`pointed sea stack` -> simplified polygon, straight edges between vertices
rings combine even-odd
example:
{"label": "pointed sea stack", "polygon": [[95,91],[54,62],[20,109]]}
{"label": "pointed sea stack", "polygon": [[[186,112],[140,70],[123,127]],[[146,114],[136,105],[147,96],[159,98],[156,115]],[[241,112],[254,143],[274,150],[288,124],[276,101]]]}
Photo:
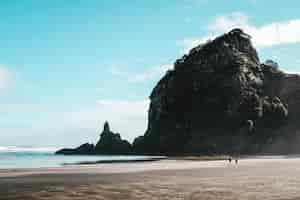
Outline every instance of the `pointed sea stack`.
{"label": "pointed sea stack", "polygon": [[62,149],[56,152],[56,154],[72,155],[77,154],[84,154],[88,155],[92,154],[107,155],[111,155],[116,154],[120,155],[125,154],[130,154],[132,151],[131,144],[127,141],[122,139],[119,133],[114,133],[110,130],[109,123],[105,122],[103,130],[100,136],[100,139],[96,145],[96,146],[92,144],[86,143],[76,148],[72,149],[73,148],[68,148]]}
{"label": "pointed sea stack", "polygon": [[127,141],[122,139],[119,133],[113,133],[110,129],[108,122],[105,122],[103,130],[100,136],[100,139],[96,145],[95,149],[96,153],[101,154],[127,154],[131,153],[131,144]]}

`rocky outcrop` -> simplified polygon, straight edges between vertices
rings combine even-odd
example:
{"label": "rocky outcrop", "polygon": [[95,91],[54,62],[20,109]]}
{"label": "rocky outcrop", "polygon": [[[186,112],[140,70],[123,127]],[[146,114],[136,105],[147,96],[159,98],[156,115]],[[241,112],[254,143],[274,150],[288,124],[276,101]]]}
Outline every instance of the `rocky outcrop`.
{"label": "rocky outcrop", "polygon": [[65,148],[57,151],[56,154],[72,155],[75,154],[94,154],[95,152],[95,146],[92,144],[87,143],[83,144],[78,147],[73,149],[71,148]]}
{"label": "rocky outcrop", "polygon": [[122,140],[120,134],[111,132],[110,129],[108,122],[105,122],[104,127],[104,129],[101,135],[100,139],[96,145],[95,150],[96,152],[104,154],[127,154],[131,153],[131,145],[128,141],[124,140]]}
{"label": "rocky outcrop", "polygon": [[134,140],[133,147],[136,152],[163,154],[203,154],[226,153],[254,153],[263,151],[269,142],[279,135],[276,131],[286,126],[290,113],[287,105],[291,102],[288,96],[287,79],[292,79],[292,77],[281,72],[275,62],[271,61],[261,64],[256,51],[251,42],[251,37],[239,29],[235,29],[211,41],[200,45],[192,49],[189,54],[176,61],[173,70],[168,71],[155,87],[150,96],[151,100],[148,117],[148,127],[145,135]]}
{"label": "rocky outcrop", "polygon": [[73,154],[110,154],[108,155],[115,154],[128,154],[132,152],[131,144],[127,141],[122,139],[119,133],[113,133],[110,129],[108,122],[105,122],[103,131],[102,132],[100,136],[100,139],[96,145],[96,146],[92,144],[86,143],[76,148],[72,149],[68,148],[57,151],[56,154],[72,155]]}

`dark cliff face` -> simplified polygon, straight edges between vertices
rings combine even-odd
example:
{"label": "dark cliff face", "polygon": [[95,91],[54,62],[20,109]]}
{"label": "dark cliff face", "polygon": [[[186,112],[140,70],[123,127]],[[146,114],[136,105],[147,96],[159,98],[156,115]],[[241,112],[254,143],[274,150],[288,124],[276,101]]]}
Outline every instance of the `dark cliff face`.
{"label": "dark cliff face", "polygon": [[267,151],[279,153],[299,153],[300,151],[300,114],[300,76],[296,74],[287,74],[277,69],[272,68],[262,65],[264,71],[265,77],[265,89],[266,93],[271,95],[278,96],[285,104],[288,109],[288,119],[286,123],[282,126],[272,131],[277,137],[272,138],[271,144],[266,147]]}
{"label": "dark cliff face", "polygon": [[230,32],[191,50],[189,54],[176,61],[174,65],[174,70],[168,71],[155,87],[150,96],[151,101],[148,118],[148,127],[145,135],[137,138],[133,143],[133,147],[136,152],[165,154],[198,153],[204,154],[219,153],[254,153],[262,151],[278,134],[273,131],[278,130],[286,125],[289,114],[287,103],[288,99],[284,93],[289,93],[284,89],[274,88],[273,86],[285,87],[287,76],[269,62],[264,65],[260,63],[257,53],[251,43],[250,36],[237,29]]}

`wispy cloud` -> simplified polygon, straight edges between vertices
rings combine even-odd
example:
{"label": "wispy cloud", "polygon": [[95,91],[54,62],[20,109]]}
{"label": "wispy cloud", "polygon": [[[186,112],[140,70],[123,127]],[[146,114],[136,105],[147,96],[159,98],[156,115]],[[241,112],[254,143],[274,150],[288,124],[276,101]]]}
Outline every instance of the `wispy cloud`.
{"label": "wispy cloud", "polygon": [[203,36],[196,38],[189,38],[185,39],[181,42],[186,50],[190,49],[195,46],[206,41],[215,37],[234,28],[240,28],[252,36],[252,40],[255,46],[262,48],[269,47],[282,44],[289,44],[296,43],[300,42],[300,19],[293,19],[286,21],[282,21],[274,22],[260,26],[257,26],[251,23],[248,16],[245,14],[240,12],[236,12],[228,15],[218,17],[213,21],[211,25],[208,25],[207,30],[207,34]]}
{"label": "wispy cloud", "polygon": [[96,104],[78,111],[65,113],[65,121],[74,127],[81,129],[90,130],[96,134],[102,132],[103,123],[107,120],[111,125],[112,130],[116,132],[120,131],[122,137],[128,139],[132,141],[136,136],[144,134],[147,124],[147,116],[149,101],[147,100],[131,101],[102,99],[98,100]]}
{"label": "wispy cloud", "polygon": [[0,89],[3,89],[9,87],[12,82],[12,74],[8,69],[6,66],[2,65],[0,65]]}
{"label": "wispy cloud", "polygon": [[159,78],[168,70],[173,68],[173,65],[169,64],[164,64],[166,65],[159,65],[148,68],[143,71],[139,72],[131,72],[122,70],[119,68],[115,68],[117,67],[110,68],[110,73],[113,75],[121,77],[126,79],[128,82],[137,83],[148,81]]}

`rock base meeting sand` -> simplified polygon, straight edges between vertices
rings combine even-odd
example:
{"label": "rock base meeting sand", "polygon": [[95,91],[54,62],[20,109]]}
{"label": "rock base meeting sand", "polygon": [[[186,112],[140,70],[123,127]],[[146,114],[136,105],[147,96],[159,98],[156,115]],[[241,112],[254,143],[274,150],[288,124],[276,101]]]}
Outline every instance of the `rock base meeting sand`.
{"label": "rock base meeting sand", "polygon": [[28,199],[65,199],[63,200],[100,199],[106,200],[115,199],[182,199],[210,199],[214,200],[219,199],[262,199],[266,200],[273,199],[284,199],[289,200],[296,199],[300,199],[300,159],[296,158],[291,158],[287,159],[278,157],[270,159],[261,158],[257,159],[246,159],[240,160],[239,164],[231,163],[227,161],[196,161],[174,160],[165,160],[143,163],[125,163],[103,164],[84,166],[67,166],[59,168],[41,169],[0,170],[0,199],[6,200],[15,199],[25,200]]}

